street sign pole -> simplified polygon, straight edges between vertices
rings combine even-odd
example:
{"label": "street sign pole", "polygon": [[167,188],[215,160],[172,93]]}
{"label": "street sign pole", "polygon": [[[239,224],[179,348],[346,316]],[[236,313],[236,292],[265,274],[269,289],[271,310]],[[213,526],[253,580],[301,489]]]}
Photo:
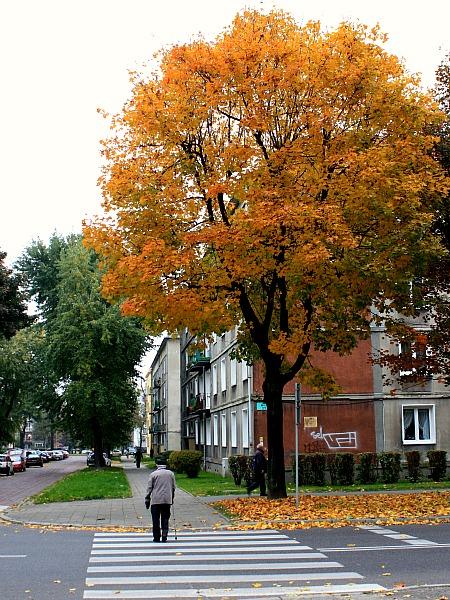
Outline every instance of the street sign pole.
{"label": "street sign pole", "polygon": [[295,385],[295,448],[295,477],[296,499],[296,506],[298,509],[299,503],[299,425],[301,421],[301,386],[298,382]]}

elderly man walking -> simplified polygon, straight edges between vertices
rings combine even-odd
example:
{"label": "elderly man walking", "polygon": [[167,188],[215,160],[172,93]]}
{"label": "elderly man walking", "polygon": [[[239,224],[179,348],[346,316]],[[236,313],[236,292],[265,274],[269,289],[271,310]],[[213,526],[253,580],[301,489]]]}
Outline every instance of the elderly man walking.
{"label": "elderly man walking", "polygon": [[145,497],[145,505],[147,509],[151,508],[153,531],[153,542],[167,542],[171,505],[173,504],[175,492],[175,477],[173,472],[166,467],[166,462],[161,459],[156,459],[157,469],[151,473],[147,488],[147,493]]}
{"label": "elderly man walking", "polygon": [[266,480],[267,464],[267,460],[265,456],[265,449],[262,443],[259,443],[256,448],[256,451],[253,457],[252,463],[253,473],[253,480],[247,488],[247,494],[250,495],[252,491],[258,487],[260,488],[260,496],[267,496],[266,489]]}

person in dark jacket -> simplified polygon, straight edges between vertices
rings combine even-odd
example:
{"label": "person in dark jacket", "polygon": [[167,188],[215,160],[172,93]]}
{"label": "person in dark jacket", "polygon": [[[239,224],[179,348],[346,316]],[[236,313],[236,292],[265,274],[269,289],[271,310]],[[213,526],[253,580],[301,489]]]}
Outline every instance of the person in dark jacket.
{"label": "person in dark jacket", "polygon": [[253,480],[247,488],[248,495],[251,495],[251,492],[259,486],[260,492],[260,496],[267,496],[266,489],[267,460],[265,456],[265,450],[263,444],[259,443],[257,446],[256,451],[253,457],[252,465],[253,469]]}
{"label": "person in dark jacket", "polygon": [[167,542],[171,505],[173,504],[175,492],[175,477],[173,472],[167,468],[164,459],[156,459],[157,469],[151,473],[148,484],[145,499],[145,505],[147,509],[151,508],[153,537],[153,542]]}
{"label": "person in dark jacket", "polygon": [[139,468],[140,468],[140,466],[142,458],[142,452],[141,448],[137,448],[135,453],[135,457],[136,467]]}

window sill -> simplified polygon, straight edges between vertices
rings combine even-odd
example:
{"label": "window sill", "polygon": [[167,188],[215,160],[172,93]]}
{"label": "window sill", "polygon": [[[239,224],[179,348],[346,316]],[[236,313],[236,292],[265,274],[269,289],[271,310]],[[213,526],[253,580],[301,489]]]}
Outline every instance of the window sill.
{"label": "window sill", "polygon": [[402,441],[403,445],[431,445],[436,444],[436,440],[404,440]]}

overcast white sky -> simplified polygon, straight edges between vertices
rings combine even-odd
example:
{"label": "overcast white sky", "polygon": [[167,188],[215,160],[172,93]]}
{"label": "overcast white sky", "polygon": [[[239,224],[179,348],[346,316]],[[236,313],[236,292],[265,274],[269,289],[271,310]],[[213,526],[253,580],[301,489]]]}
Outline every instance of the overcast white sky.
{"label": "overcast white sky", "polygon": [[282,8],[292,13],[299,22],[317,18],[330,27],[345,18],[371,24],[378,22],[390,37],[389,49],[403,58],[409,71],[422,73],[425,87],[432,85],[436,67],[450,48],[450,2],[446,0],[430,0],[418,3],[407,0],[280,0],[273,2],[257,0],[0,0],[0,57],[1,72],[0,115],[1,130],[0,147],[1,182],[0,187],[0,248],[8,253],[8,262],[12,262],[34,238],[47,241],[53,231],[63,234],[80,231],[82,218],[99,212],[100,196],[96,183],[100,167],[99,140],[106,135],[106,123],[97,113],[98,106],[110,112],[117,112],[129,95],[128,69],[140,68],[164,44],[188,41],[199,32],[209,38],[221,31],[232,19],[236,12],[245,7]]}

